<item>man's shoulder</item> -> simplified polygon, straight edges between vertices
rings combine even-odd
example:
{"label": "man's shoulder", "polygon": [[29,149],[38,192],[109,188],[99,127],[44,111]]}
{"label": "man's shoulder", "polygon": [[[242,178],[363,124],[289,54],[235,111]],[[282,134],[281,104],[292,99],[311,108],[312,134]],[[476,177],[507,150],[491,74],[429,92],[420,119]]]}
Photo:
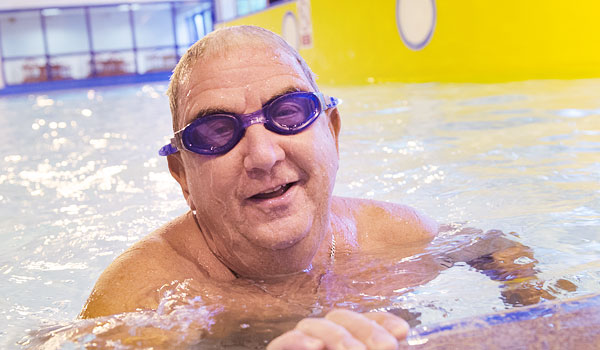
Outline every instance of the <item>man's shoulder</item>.
{"label": "man's shoulder", "polygon": [[119,274],[126,272],[130,272],[136,274],[141,271],[155,275],[155,271],[151,271],[152,269],[157,270],[173,271],[173,267],[178,266],[182,263],[181,260],[186,260],[184,255],[174,247],[173,240],[181,235],[185,235],[186,228],[188,225],[186,215],[182,215],[166,224],[138,241],[130,247],[118,257],[113,262],[104,273],[110,273],[114,270],[118,270]]}
{"label": "man's shoulder", "polygon": [[358,243],[370,243],[374,241],[390,244],[404,244],[430,241],[438,233],[438,226],[437,222],[412,207],[394,203],[365,199],[334,196],[332,200],[332,214],[343,217],[354,222]]}
{"label": "man's shoulder", "polygon": [[205,278],[206,274],[195,264],[184,256],[173,247],[167,238],[168,234],[183,230],[185,226],[185,218],[179,217],[140,240],[130,247],[113,261],[100,276],[88,301],[82,313],[82,317],[87,318],[131,311],[138,309],[154,309],[158,305],[159,299],[158,291],[163,285],[168,284],[176,280],[182,281],[189,278],[199,281]]}

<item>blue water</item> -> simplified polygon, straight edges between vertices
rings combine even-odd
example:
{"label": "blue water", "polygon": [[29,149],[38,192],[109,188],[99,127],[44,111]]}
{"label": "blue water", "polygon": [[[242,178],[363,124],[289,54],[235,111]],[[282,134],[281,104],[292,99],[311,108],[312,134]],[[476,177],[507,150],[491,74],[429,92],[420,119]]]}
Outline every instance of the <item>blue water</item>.
{"label": "blue water", "polygon": [[[540,81],[499,84],[399,84],[322,88],[327,93],[343,99],[340,150],[341,163],[335,194],[391,201],[413,205],[442,222],[513,232],[513,239],[532,248],[538,263],[540,285],[552,298],[563,299],[600,292],[600,110],[600,80]],[[0,131],[2,138],[0,162],[0,238],[3,243],[0,249],[0,348],[12,348],[32,330],[67,324],[75,319],[101,271],[132,243],[187,209],[178,187],[157,152],[172,131],[164,83],[85,90],[59,91],[41,95],[0,97]],[[389,302],[410,312],[422,327],[478,316],[513,308],[501,299],[502,283],[494,281],[465,264],[458,264],[422,286],[399,290]]]}

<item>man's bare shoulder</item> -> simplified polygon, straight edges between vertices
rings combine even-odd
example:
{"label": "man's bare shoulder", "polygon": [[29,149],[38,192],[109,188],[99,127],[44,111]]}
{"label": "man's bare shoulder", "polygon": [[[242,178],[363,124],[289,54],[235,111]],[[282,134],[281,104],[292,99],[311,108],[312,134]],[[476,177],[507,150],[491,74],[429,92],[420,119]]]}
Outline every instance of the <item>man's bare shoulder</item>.
{"label": "man's bare shoulder", "polygon": [[332,211],[334,215],[351,218],[355,225],[358,242],[361,246],[369,243],[405,244],[430,241],[438,232],[438,225],[436,221],[419,212],[414,208],[404,205],[379,201],[365,199],[341,197],[332,197]]}
{"label": "man's bare shoulder", "polygon": [[202,270],[202,266],[195,263],[185,256],[184,252],[178,250],[167,237],[178,237],[187,229],[186,214],[153,232],[136,243],[115,259],[101,275],[96,284],[81,314],[81,318],[89,318],[132,311],[140,309],[154,309],[158,306],[159,298],[159,288],[176,280],[194,279],[199,282],[207,277],[207,272]]}

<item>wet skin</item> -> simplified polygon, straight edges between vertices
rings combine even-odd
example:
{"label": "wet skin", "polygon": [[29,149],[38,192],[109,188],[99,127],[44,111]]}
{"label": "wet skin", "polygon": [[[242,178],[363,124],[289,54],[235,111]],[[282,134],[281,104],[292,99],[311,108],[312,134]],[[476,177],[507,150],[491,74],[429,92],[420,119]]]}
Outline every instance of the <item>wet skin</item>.
{"label": "wet skin", "polygon": [[[182,188],[182,192],[195,216],[191,212],[173,221],[133,246],[111,264],[99,279],[81,315],[88,318],[144,309],[155,309],[160,299],[159,288],[174,281],[191,280],[198,289],[210,294],[212,289],[221,301],[230,299],[222,286],[239,278],[253,280],[286,279],[281,283],[275,283],[273,289],[284,289],[298,279],[308,279],[296,292],[300,295],[311,294],[320,285],[322,272],[330,266],[334,240],[336,254],[360,254],[392,245],[402,247],[414,245],[423,248],[437,232],[439,226],[435,222],[407,206],[357,199],[331,197],[338,165],[338,136],[340,128],[340,117],[336,108],[323,113],[308,129],[298,134],[286,136],[273,133],[259,124],[250,126],[240,143],[228,153],[218,156],[204,156],[185,151],[168,156],[169,169]],[[313,91],[310,83],[293,57],[281,49],[252,44],[242,50],[243,54],[228,53],[197,65],[182,84],[179,112],[180,129],[209,109],[238,113],[250,113],[260,109],[264,103],[287,91]],[[278,293],[258,293],[255,286],[249,285],[235,296],[264,300],[253,304],[259,306]],[[335,315],[312,326],[303,325],[304,329],[337,327]],[[374,321],[359,315],[355,321],[370,326]],[[374,332],[394,333],[394,329],[374,328]],[[260,318],[266,311],[258,306],[253,312]],[[388,324],[394,324],[385,315],[379,321]]]}

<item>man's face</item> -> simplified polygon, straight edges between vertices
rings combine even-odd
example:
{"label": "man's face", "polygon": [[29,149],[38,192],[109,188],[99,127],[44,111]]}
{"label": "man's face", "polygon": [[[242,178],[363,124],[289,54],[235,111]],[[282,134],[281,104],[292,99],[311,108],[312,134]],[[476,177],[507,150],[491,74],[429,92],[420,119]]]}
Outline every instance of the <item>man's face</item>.
{"label": "man's face", "polygon": [[[268,130],[261,124],[250,125],[241,141],[228,153],[217,156],[199,155],[185,150],[178,153],[180,167],[171,167],[181,185],[191,207],[195,209],[200,228],[211,249],[235,272],[248,277],[261,277],[300,271],[307,268],[325,236],[329,237],[329,214],[331,195],[338,167],[337,138],[340,123],[336,112],[324,113],[308,128],[296,135],[279,135]],[[289,90],[314,91],[296,60],[282,49],[249,44],[246,48],[218,57],[208,58],[197,64],[183,83],[179,100],[179,129],[196,118],[202,110],[212,109],[244,114],[257,111],[269,100]]]}

